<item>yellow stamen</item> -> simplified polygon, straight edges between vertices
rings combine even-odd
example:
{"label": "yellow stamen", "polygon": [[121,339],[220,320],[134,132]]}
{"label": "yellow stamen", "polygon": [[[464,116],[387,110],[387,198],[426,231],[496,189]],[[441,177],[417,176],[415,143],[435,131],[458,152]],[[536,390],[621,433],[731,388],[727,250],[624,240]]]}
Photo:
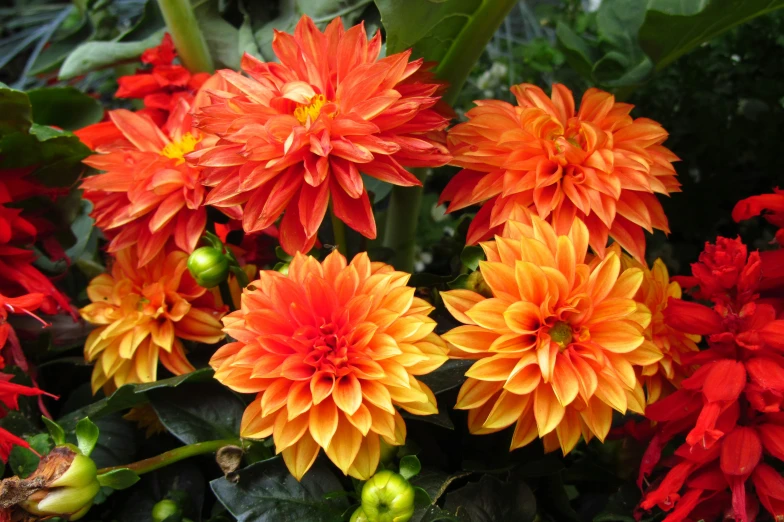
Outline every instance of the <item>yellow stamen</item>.
{"label": "yellow stamen", "polygon": [[303,125],[310,119],[311,122],[316,120],[320,113],[322,107],[327,101],[323,94],[317,94],[310,99],[310,103],[306,105],[298,104],[294,112],[294,116]]}
{"label": "yellow stamen", "polygon": [[188,132],[178,141],[169,143],[160,153],[163,156],[177,160],[177,166],[185,162],[184,156],[193,151],[201,139]]}

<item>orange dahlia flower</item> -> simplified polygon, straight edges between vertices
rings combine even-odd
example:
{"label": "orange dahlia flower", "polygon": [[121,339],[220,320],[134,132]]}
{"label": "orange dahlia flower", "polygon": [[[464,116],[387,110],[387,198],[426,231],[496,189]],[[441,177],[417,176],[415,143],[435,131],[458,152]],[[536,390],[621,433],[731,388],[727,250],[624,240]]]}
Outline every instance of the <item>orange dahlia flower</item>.
{"label": "orange dahlia flower", "polygon": [[350,263],[335,250],[321,264],[312,257],[296,254],[286,275],[265,269],[243,292],[241,309],[224,317],[225,333],[237,340],[220,348],[211,359],[216,379],[237,392],[258,394],[241,419],[241,437],[262,438],[272,435],[277,453],[281,453],[291,473],[299,480],[312,465],[321,447],[342,472],[365,481],[375,472],[380,456],[380,438],[392,446],[405,444],[406,426],[396,406],[419,416],[437,413],[435,397],[429,388],[415,377],[434,371],[447,360],[447,345],[433,332],[436,322],[427,316],[433,307],[413,295],[416,289],[406,286],[409,275],[382,263],[371,263],[366,253],[358,254]]}
{"label": "orange dahlia flower", "polygon": [[543,438],[546,451],[560,448],[568,454],[583,434],[587,439],[594,435],[603,441],[610,428],[613,410],[642,412],[645,404],[644,394],[633,367],[653,364],[663,356],[654,346],[645,344],[644,332],[650,322],[650,311],[634,299],[643,279],[643,272],[635,267],[622,271],[620,258],[612,251],[603,259],[587,260],[589,231],[578,218],[565,235],[558,236],[549,224],[533,215],[531,226],[510,221],[507,237],[496,237],[495,241],[480,243],[488,260],[480,262],[479,270],[492,294],[489,298],[469,290],[455,290],[442,293],[445,305],[455,318],[463,324],[442,336],[457,348],[455,355],[480,359],[465,373],[468,378],[459,392],[456,408],[469,410],[469,430],[476,434],[493,433],[516,423],[511,449],[522,447],[538,437]]}
{"label": "orange dahlia flower", "polygon": [[139,266],[144,266],[159,254],[172,239],[177,248],[189,253],[193,251],[204,230],[206,222],[205,189],[201,182],[201,171],[185,162],[184,156],[199,146],[202,135],[191,127],[190,105],[181,100],[163,131],[150,118],[122,109],[109,112],[110,121],[96,124],[77,132],[82,141],[99,153],[85,159],[84,163],[104,173],[85,178],[82,184],[85,197],[93,202],[96,225],[107,233],[111,240],[108,251],[116,252],[137,244]]}
{"label": "orange dahlia flower", "polygon": [[156,381],[159,360],[173,374],[178,375],[194,371],[186,356],[181,339],[211,344],[223,339],[220,320],[225,311],[217,308],[211,293],[196,284],[186,268],[188,255],[180,251],[159,254],[146,266],[139,268],[135,249],[126,249],[117,253],[110,273],[99,275],[90,282],[86,291],[92,303],[79,310],[82,317],[87,322],[100,326],[89,334],[85,344],[85,359],[95,363],[92,376],[92,393],[103,387],[108,394],[126,383],[143,383]]}
{"label": "orange dahlia flower", "polygon": [[500,232],[502,226],[508,219],[527,222],[529,213],[552,222],[557,234],[566,234],[576,216],[588,226],[590,247],[602,257],[609,235],[638,260],[644,260],[645,238],[642,229],[668,231],[667,220],[655,195],[680,191],[672,163],[679,159],[662,145],[668,134],[657,122],[643,118],[633,119],[629,114],[634,106],[616,102],[612,94],[593,88],[585,92],[578,112],[571,91],[563,85],[554,84],[551,99],[537,86],[522,83],[511,88],[517,99],[517,107],[499,100],[483,100],[467,113],[469,120],[449,130],[448,142],[453,164],[463,168],[445,188],[440,200],[450,202],[448,212],[485,202],[468,230],[468,243],[473,244]]}
{"label": "orange dahlia flower", "polygon": [[248,76],[226,70],[218,72],[237,92],[212,91],[213,105],[204,107],[196,116],[198,127],[219,137],[217,144],[193,155],[207,169],[205,184],[215,187],[206,200],[216,207],[244,205],[243,228],[249,233],[267,228],[283,214],[280,238],[287,253],[310,250],[331,198],[334,215],[368,238],[376,237],[376,227],[370,202],[360,172],[395,185],[410,186],[422,184],[403,167],[432,167],[446,164],[450,155],[441,143],[448,120],[433,109],[439,98],[435,95],[441,87],[422,72],[422,59],[409,62],[410,51],[378,59],[382,44],[378,33],[369,41],[362,24],[345,31],[339,18],[333,20],[322,34],[308,16],[302,16],[293,35],[276,31],[272,45],[280,63],[264,63],[246,54],[241,65]]}
{"label": "orange dahlia flower", "polygon": [[620,248],[613,246],[612,251],[621,256],[623,269],[636,268],[643,272],[642,283],[634,299],[646,306],[651,313],[651,320],[644,332],[645,338],[643,345],[651,351],[661,351],[662,359],[641,368],[641,380],[647,392],[647,404],[655,403],[664,393],[672,392],[672,388],[679,388],[682,380],[690,374],[689,369],[682,364],[686,355],[699,350],[697,344],[702,340],[700,336],[681,331],[667,323],[665,316],[669,298],[680,300],[682,296],[682,290],[679,284],[671,280],[666,266],[660,258],[653,263],[653,268],[649,268],[626,254],[621,253]]}

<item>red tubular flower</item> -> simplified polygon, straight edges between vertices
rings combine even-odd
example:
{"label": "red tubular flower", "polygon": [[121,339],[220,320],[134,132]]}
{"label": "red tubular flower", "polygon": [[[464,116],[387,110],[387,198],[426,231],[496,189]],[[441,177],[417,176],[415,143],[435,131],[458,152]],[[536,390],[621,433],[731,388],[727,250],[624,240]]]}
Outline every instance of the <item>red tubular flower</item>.
{"label": "red tubular flower", "polygon": [[176,108],[181,99],[188,103],[192,102],[195,94],[210,75],[206,73],[191,74],[185,67],[173,63],[177,56],[171,36],[166,32],[160,45],[144,51],[141,57],[141,62],[152,67],[146,70],[140,70],[137,74],[119,77],[118,81],[119,87],[115,95],[119,98],[130,98],[143,99],[146,108],[145,113],[158,123],[162,124],[166,121],[168,114]]}
{"label": "red tubular flower", "polygon": [[771,224],[779,228],[775,237],[778,244],[784,246],[784,191],[776,187],[772,194],[765,194],[752,196],[738,202],[732,212],[733,219],[737,222],[749,219],[755,216],[761,215]]}
{"label": "red tubular flower", "polygon": [[[5,417],[9,410],[19,410],[18,400],[20,396],[37,396],[46,395],[54,398],[54,396],[35,387],[29,387],[10,382],[14,376],[10,374],[0,373],[0,411],[0,418]],[[4,429],[0,428],[0,461],[7,462],[11,449],[17,445],[27,448],[30,448],[27,442]]]}
{"label": "red tubular flower", "polygon": [[473,244],[498,233],[508,220],[525,221],[529,212],[551,222],[558,234],[565,234],[576,217],[584,222],[590,231],[590,246],[602,257],[610,236],[639,261],[644,261],[645,243],[644,230],[658,229],[668,232],[667,220],[655,193],[667,195],[680,190],[672,162],[679,159],[662,144],[669,134],[657,123],[647,118],[631,118],[632,105],[616,102],[612,94],[596,89],[586,91],[577,111],[571,91],[563,85],[554,84],[550,98],[538,86],[523,84],[511,88],[518,106],[496,100],[483,100],[467,113],[469,120],[449,130],[449,148],[454,157],[453,164],[463,168],[442,192],[441,200],[450,202],[448,212],[481,203],[482,207],[468,230],[468,242]]}
{"label": "red tubular flower", "polygon": [[83,160],[85,164],[105,172],[86,178],[82,184],[86,197],[96,205],[92,214],[97,224],[111,239],[108,251],[117,252],[132,245],[137,245],[139,267],[146,265],[171,242],[188,254],[194,250],[206,224],[205,190],[201,182],[201,170],[185,162],[184,155],[199,147],[203,136],[191,127],[190,106],[182,100],[166,125],[166,134],[148,118],[126,110],[111,111],[109,115],[114,129],[102,123],[77,131],[78,136],[100,153]]}
{"label": "red tubular flower", "polygon": [[216,187],[208,196],[207,203],[220,207],[242,204],[244,208],[243,227],[248,233],[268,228],[283,214],[280,226],[282,247],[289,253],[310,250],[331,199],[335,216],[368,238],[376,238],[376,227],[370,202],[360,172],[395,185],[414,186],[422,183],[403,167],[431,167],[443,165],[451,158],[441,142],[449,120],[434,110],[441,87],[422,71],[423,60],[409,61],[410,51],[378,59],[382,44],[379,33],[368,41],[363,24],[345,31],[338,17],[321,33],[309,17],[303,15],[293,35],[276,31],[272,46],[281,63],[264,63],[246,54],[241,64],[248,77],[226,70],[219,72],[235,92],[211,91],[213,105],[204,107],[196,114],[198,128],[220,137],[216,145],[190,155],[206,168],[205,184]]}
{"label": "red tubular flower", "polygon": [[784,519],[784,479],[763,461],[764,456],[784,461],[784,317],[784,300],[772,293],[760,299],[760,290],[775,290],[758,252],[749,253],[741,241],[719,238],[715,245],[708,244],[693,267],[689,284],[696,287],[695,296],[713,301],[713,308],[701,304],[671,300],[664,317],[671,326],[707,336],[708,348],[685,358],[685,364],[700,366],[693,374],[682,381],[682,389],[647,408],[646,416],[657,422],[657,429],[641,465],[640,480],[653,471],[665,445],[676,436],[685,434],[685,442],[674,454],[660,462],[670,468],[666,476],[646,492],[641,507],[648,510],[657,505],[669,513],[664,521],[731,520],[750,522],[756,520],[761,505],[777,520]]}
{"label": "red tubular flower", "polygon": [[42,293],[41,310],[47,314],[55,314],[62,310],[68,310],[75,319],[75,311],[71,308],[69,299],[56,288],[48,278],[33,266],[36,256],[33,250],[26,248],[36,241],[38,233],[36,226],[27,217],[22,215],[22,210],[5,206],[9,204],[18,203],[30,196],[45,194],[48,190],[27,179],[30,169],[15,169],[0,171],[0,293],[9,296],[19,296],[30,293]]}

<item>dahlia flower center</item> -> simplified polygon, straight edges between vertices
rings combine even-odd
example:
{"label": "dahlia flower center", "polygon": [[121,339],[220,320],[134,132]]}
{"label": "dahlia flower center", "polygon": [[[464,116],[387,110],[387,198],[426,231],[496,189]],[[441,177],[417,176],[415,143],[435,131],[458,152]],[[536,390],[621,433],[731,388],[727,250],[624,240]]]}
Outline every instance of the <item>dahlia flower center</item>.
{"label": "dahlia flower center", "polygon": [[316,120],[320,114],[322,108],[327,102],[326,97],[322,94],[317,94],[311,98],[309,104],[297,104],[297,107],[294,112],[295,118],[303,125],[310,119],[311,122]]}
{"label": "dahlia flower center", "polygon": [[327,371],[334,371],[338,368],[345,367],[348,361],[348,357],[350,344],[347,338],[344,334],[344,329],[340,327],[333,322],[326,322],[319,327],[315,328],[308,328],[308,332],[302,332],[303,336],[308,339],[311,345],[311,351],[305,359],[306,363],[320,370]]}
{"label": "dahlia flower center", "polygon": [[185,162],[184,156],[194,150],[197,144],[201,141],[201,137],[197,137],[188,131],[180,140],[171,142],[162,149],[160,153],[163,156],[177,160],[177,166]]}
{"label": "dahlia flower center", "polygon": [[573,340],[573,334],[571,325],[562,321],[558,321],[549,329],[548,334],[552,341],[556,342],[561,348],[561,350],[565,349]]}

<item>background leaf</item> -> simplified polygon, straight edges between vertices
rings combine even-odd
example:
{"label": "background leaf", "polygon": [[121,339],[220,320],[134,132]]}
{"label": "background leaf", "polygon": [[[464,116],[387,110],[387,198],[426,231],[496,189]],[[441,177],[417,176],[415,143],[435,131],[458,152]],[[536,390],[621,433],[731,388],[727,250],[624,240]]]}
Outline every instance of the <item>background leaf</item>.
{"label": "background leaf", "polygon": [[241,399],[216,381],[208,381],[196,385],[159,389],[151,392],[149,398],[161,422],[169,432],[185,444],[224,439],[236,439],[239,435],[240,423],[245,405]]}
{"label": "background leaf", "polygon": [[211,488],[220,501],[239,522],[279,522],[283,520],[317,522],[339,522],[343,519],[341,515],[348,507],[348,500],[342,495],[325,500],[325,494],[343,490],[342,485],[333,472],[321,462],[317,461],[300,482],[290,475],[281,457],[278,457],[257,463],[238,471],[239,480],[234,483],[223,477],[212,481]]}
{"label": "background leaf", "polygon": [[104,110],[100,102],[93,98],[72,87],[49,87],[31,90],[27,92],[32,108],[33,121],[38,124],[56,126],[66,130],[73,131],[97,122],[103,118]]}

